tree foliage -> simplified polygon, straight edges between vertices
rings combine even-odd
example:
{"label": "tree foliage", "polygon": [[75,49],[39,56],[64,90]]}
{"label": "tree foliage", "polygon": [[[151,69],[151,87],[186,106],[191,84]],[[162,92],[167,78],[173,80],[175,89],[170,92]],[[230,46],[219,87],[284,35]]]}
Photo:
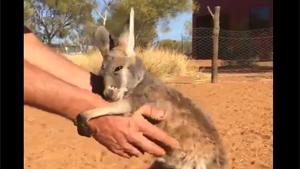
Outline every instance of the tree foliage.
{"label": "tree foliage", "polygon": [[[123,0],[121,1],[114,1],[110,7],[111,11],[110,17],[107,22],[107,26],[110,31],[113,35],[117,36],[123,31],[124,27],[128,21],[130,8],[134,6],[135,14],[135,27],[136,45],[145,47],[153,41],[157,36],[156,26],[159,21],[166,21],[166,19],[174,17],[179,13],[191,9],[191,2],[184,0],[163,0],[165,1],[157,0]],[[166,27],[164,29],[168,30]]]}
{"label": "tree foliage", "polygon": [[192,54],[191,53],[191,42],[192,41],[183,39],[181,40],[177,40],[165,39],[160,41],[159,41],[157,45],[157,47],[161,49],[165,49],[181,53],[188,55]]}
{"label": "tree foliage", "polygon": [[32,26],[31,17],[33,16],[34,12],[33,6],[30,0],[24,0],[24,23],[26,26],[31,28]]}
{"label": "tree foliage", "polygon": [[[91,22],[93,19],[91,15],[91,12],[95,6],[95,5],[92,1],[84,0],[27,0],[27,2],[24,2],[24,12],[25,16],[24,17],[25,21],[32,23],[32,27],[35,32],[43,39],[48,43],[51,44],[54,37],[59,38],[64,38],[69,35],[70,31],[77,30],[84,27],[87,22]],[[34,9],[33,14],[29,13]]]}
{"label": "tree foliage", "polygon": [[182,47],[182,45],[180,41],[173,40],[167,39],[166,40],[162,40],[158,43],[158,47],[161,48],[167,49],[174,50],[176,51],[181,49]]}
{"label": "tree foliage", "polygon": [[[95,22],[91,12],[97,8],[96,0],[24,0],[24,23],[28,26],[45,42],[49,44],[53,44],[53,39],[66,39],[71,40],[72,44],[80,46],[85,49],[90,45],[97,26],[102,25],[102,18]],[[162,31],[168,31],[168,19],[176,16],[177,14],[191,9],[192,4],[192,0],[163,0],[165,1],[157,0],[103,0],[103,4],[102,9],[108,10],[108,16],[106,26],[113,36],[114,37],[118,37],[128,22],[130,8],[134,6],[135,14],[135,29],[136,43],[138,46],[145,47],[153,42],[157,36],[157,32],[156,27],[158,23],[163,23]]]}

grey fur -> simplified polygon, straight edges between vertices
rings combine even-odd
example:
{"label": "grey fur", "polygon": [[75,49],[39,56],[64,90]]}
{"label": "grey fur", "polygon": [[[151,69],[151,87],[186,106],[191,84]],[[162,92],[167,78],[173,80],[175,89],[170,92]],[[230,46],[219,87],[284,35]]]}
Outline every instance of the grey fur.
{"label": "grey fur", "polygon": [[99,26],[96,30],[94,36],[93,42],[95,47],[96,47],[100,50],[103,55],[104,53],[104,55],[108,53],[110,49],[110,38],[109,33],[105,27],[103,26]]}
{"label": "grey fur", "polygon": [[162,109],[164,109],[168,111],[167,119],[158,124],[159,127],[178,140],[180,144],[180,148],[170,152],[161,160],[154,161],[152,168],[171,169],[223,169],[227,168],[227,160],[222,141],[213,123],[204,112],[189,99],[176,90],[169,87],[153,75],[146,71],[141,60],[134,56],[127,56],[126,52],[126,48],[118,46],[107,53],[103,61],[100,74],[103,76],[104,80],[105,89],[103,94],[106,99],[113,101],[125,100],[129,102],[134,113],[140,107],[147,103],[151,103]]}

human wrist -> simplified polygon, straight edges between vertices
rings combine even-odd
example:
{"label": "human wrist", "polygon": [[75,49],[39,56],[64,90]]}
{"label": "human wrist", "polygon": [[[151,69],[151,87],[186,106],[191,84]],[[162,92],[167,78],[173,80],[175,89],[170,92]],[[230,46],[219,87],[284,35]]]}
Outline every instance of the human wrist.
{"label": "human wrist", "polygon": [[75,100],[78,100],[73,104],[76,104],[75,108],[72,110],[69,111],[73,112],[75,113],[71,113],[71,118],[68,119],[72,119],[70,120],[75,121],[77,116],[79,115],[79,113],[87,111],[98,107],[99,108],[106,107],[109,103],[105,101],[102,97],[98,95],[82,89],[81,92],[83,93],[79,96],[81,97]]}
{"label": "human wrist", "polygon": [[[103,115],[96,117],[90,119],[84,116],[82,115],[84,114],[80,114],[79,116],[78,114],[77,121],[74,123],[77,125],[78,129],[78,134],[82,136],[86,136],[89,137],[93,136],[99,132],[100,131],[107,130],[105,129],[111,130],[111,128],[108,129],[108,128],[104,126],[110,126],[112,127],[114,125],[116,120],[113,119],[117,116],[115,115]],[[81,122],[79,123],[76,122]]]}
{"label": "human wrist", "polygon": [[91,136],[97,131],[93,124],[91,125],[90,126],[90,121],[98,118],[102,116],[100,114],[99,117],[95,116],[95,110],[101,112],[101,110],[108,106],[109,103],[102,99],[101,96],[88,92],[89,96],[87,94],[85,97],[85,107],[82,107],[80,111],[77,111],[77,112],[73,118],[71,119],[77,127],[79,135],[84,136],[90,137]]}

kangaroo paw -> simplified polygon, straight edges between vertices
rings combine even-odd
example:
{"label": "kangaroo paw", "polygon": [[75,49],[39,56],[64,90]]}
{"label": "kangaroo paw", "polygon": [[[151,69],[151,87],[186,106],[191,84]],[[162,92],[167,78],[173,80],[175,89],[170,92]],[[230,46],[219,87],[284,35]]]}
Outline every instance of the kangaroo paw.
{"label": "kangaroo paw", "polygon": [[158,123],[166,119],[167,115],[167,111],[162,111],[164,110],[159,109],[154,105],[156,104],[152,104],[150,103],[145,105],[144,105],[142,109],[142,111],[135,112],[133,116],[142,116],[146,118],[146,119],[152,123]]}

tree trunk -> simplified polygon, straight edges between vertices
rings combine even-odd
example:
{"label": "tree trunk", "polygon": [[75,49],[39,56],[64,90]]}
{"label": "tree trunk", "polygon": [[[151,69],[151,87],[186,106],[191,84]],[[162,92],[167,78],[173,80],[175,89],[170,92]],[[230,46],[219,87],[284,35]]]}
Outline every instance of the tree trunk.
{"label": "tree trunk", "polygon": [[214,25],[212,38],[213,42],[213,49],[212,66],[212,72],[211,81],[212,83],[216,83],[218,79],[218,60],[219,42],[219,38],[220,24],[219,20],[220,14],[220,6],[216,6],[215,9],[215,13],[213,15],[213,27]]}

